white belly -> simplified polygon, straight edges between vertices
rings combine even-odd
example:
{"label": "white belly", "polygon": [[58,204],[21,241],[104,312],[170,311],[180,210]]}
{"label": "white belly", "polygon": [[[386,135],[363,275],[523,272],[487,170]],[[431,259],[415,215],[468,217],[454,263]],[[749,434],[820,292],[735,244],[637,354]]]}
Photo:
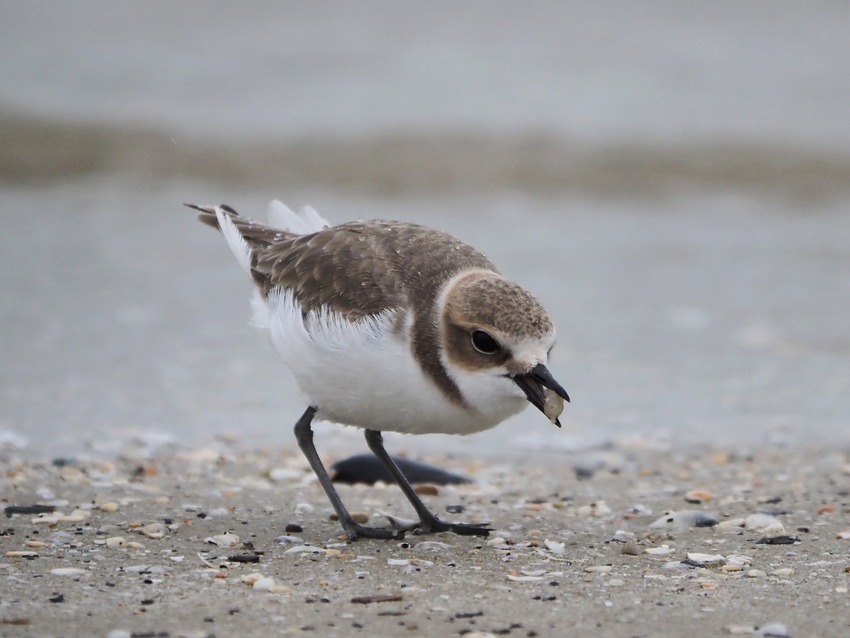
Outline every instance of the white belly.
{"label": "white belly", "polygon": [[508,378],[486,381],[489,387],[483,409],[475,409],[449,401],[441,391],[422,371],[413,356],[408,342],[409,326],[393,331],[396,314],[392,313],[352,323],[328,312],[310,313],[304,321],[301,309],[289,293],[273,292],[266,300],[257,293],[253,301],[254,322],[267,330],[272,343],[321,418],[335,422],[377,430],[417,434],[432,433],[468,434],[490,428],[527,406],[525,399]]}

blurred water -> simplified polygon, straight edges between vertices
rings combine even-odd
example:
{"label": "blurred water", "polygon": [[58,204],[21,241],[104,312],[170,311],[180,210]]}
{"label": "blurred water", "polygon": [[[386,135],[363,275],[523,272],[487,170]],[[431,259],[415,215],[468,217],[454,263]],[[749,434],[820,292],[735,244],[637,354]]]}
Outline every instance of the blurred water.
{"label": "blurred water", "polygon": [[644,2],[432,2],[415,4],[391,2],[186,2],[157,4],[102,0],[70,4],[63,2],[3,2],[0,17],[0,94],[6,104],[42,114],[123,123],[158,123],[180,133],[284,138],[308,134],[371,133],[385,129],[544,130],[590,141],[738,137],[845,146],[850,140],[847,118],[850,4],[777,0],[683,3],[671,0]]}
{"label": "blurred water", "polygon": [[[257,218],[274,195],[296,206],[310,202],[332,221],[371,216],[414,220],[456,233],[483,249],[505,273],[531,288],[553,312],[560,337],[553,369],[573,397],[560,432],[531,410],[489,433],[458,441],[447,437],[401,438],[393,446],[495,453],[506,448],[570,447],[622,437],[671,438],[684,445],[709,440],[747,445],[769,442],[847,445],[850,420],[850,216],[848,33],[850,11],[844,3],[722,2],[702,6],[660,1],[648,3],[531,4],[286,3],[11,3],[0,3],[0,277],[0,430],[20,434],[44,454],[71,454],[130,433],[168,433],[182,441],[204,442],[220,431],[238,431],[248,444],[292,445],[291,426],[304,407],[270,348],[247,326],[249,285],[217,234],[198,224],[180,202],[224,201]],[[352,446],[357,432],[321,427],[322,445]]]}

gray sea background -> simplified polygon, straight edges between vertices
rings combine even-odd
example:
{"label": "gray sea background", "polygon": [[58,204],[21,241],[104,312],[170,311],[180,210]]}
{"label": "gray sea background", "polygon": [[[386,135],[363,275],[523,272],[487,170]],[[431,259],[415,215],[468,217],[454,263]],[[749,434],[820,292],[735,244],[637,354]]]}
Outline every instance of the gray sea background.
{"label": "gray sea background", "polygon": [[[373,2],[0,2],[0,443],[50,458],[103,453],[132,441],[202,445],[228,433],[246,447],[295,445],[290,429],[306,405],[263,337],[248,325],[250,285],[219,236],[197,223],[182,202],[226,203],[259,220],[273,197],[295,207],[309,204],[334,223],[367,216],[412,220],[449,231],[481,248],[504,272],[537,294],[554,316],[560,338],[551,369],[573,397],[557,430],[532,408],[488,433],[465,437],[388,437],[388,448],[479,455],[526,454],[630,440],[637,445],[798,445],[829,449],[850,443],[850,3],[833,1],[598,2]],[[361,448],[358,431],[326,425],[319,428],[319,450]]]}

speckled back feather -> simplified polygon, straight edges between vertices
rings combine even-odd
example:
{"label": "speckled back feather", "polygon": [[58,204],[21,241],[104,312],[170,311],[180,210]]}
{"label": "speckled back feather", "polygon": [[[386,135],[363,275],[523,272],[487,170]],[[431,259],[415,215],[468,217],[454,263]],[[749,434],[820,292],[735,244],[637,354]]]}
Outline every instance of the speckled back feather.
{"label": "speckled back feather", "polygon": [[[220,210],[227,214],[251,250],[250,263],[251,275],[265,296],[277,286],[290,290],[305,312],[315,311],[324,306],[331,306],[338,312],[351,318],[371,316],[392,308],[407,305],[416,308],[429,307],[441,284],[455,273],[470,269],[497,270],[487,258],[469,245],[445,233],[411,223],[375,220],[350,222],[305,235],[298,235],[240,217],[231,207],[221,205]],[[199,219],[212,227],[220,228],[215,211],[207,207],[194,207],[200,210]]]}

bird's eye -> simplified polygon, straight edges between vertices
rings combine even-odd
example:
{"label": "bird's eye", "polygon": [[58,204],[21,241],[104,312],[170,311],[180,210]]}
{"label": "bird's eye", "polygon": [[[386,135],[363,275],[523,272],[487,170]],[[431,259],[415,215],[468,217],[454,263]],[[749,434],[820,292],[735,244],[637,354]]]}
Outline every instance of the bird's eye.
{"label": "bird's eye", "polygon": [[474,330],[471,334],[471,342],[474,348],[479,352],[486,355],[492,355],[497,353],[500,349],[500,345],[494,338],[484,331],[478,330]]}

